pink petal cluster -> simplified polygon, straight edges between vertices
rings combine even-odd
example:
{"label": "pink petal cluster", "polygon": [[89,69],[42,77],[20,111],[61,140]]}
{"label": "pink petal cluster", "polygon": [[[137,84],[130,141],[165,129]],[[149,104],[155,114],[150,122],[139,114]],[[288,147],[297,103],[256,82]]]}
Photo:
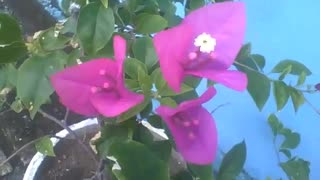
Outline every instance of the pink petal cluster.
{"label": "pink petal cluster", "polygon": [[143,95],[138,94],[131,92],[125,87],[124,80],[123,64],[126,57],[126,41],[119,36],[114,36],[114,53],[115,61],[110,59],[95,59],[76,66],[70,67],[51,76],[51,81],[54,88],[60,98],[61,103],[73,111],[80,114],[90,116],[94,116],[101,114],[107,117],[115,117],[135,106],[143,101],[144,99]]}
{"label": "pink petal cluster", "polygon": [[[157,33],[154,38],[154,45],[160,61],[160,67],[163,73],[165,79],[170,87],[176,92],[180,92],[180,87],[185,76],[189,75],[206,78],[219,83],[236,90],[241,91],[246,89],[247,83],[247,78],[244,73],[237,71],[228,69],[233,63],[240,49],[244,39],[245,31],[245,10],[243,2],[225,2],[223,3],[215,3],[195,10],[185,17],[181,24],[173,28]],[[202,48],[199,43],[203,45]]]}
{"label": "pink petal cluster", "polygon": [[186,161],[191,162],[195,164],[199,164],[203,165],[212,163],[214,159],[217,147],[217,132],[213,117],[211,115],[202,105],[204,103],[208,101],[216,94],[216,90],[210,86],[204,94],[197,99],[186,101],[182,103],[176,108],[172,108],[164,106],[161,106],[156,109],[156,111],[163,119],[168,126],[173,137],[176,143],[177,149],[182,155]]}
{"label": "pink petal cluster", "polygon": [[[180,92],[180,88],[185,76],[189,75],[206,78],[219,83],[236,90],[241,91],[245,90],[247,86],[247,78],[245,74],[241,72],[233,70],[228,70],[233,63],[243,43],[245,31],[245,15],[244,4],[240,2],[225,2],[212,4],[193,11],[186,17],[180,25],[158,33],[154,38],[154,44],[159,58],[161,70],[165,79],[170,87],[176,92]],[[177,108],[172,108],[164,106],[160,106],[156,111],[162,118],[168,126],[176,143],[178,150],[186,160],[191,163],[203,165],[212,163],[216,154],[217,146],[217,130],[211,114],[201,105],[212,98],[216,92],[214,88],[210,87],[200,98],[181,103]]]}

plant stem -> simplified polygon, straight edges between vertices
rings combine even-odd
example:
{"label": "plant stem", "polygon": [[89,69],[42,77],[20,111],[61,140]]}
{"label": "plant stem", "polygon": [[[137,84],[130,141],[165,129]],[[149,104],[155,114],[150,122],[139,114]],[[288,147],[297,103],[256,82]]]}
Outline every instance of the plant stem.
{"label": "plant stem", "polygon": [[44,110],[39,109],[38,112],[40,113],[45,117],[54,122],[63,128],[67,130],[69,134],[73,136],[74,139],[75,137],[75,139],[82,147],[89,155],[90,153],[90,156],[98,166],[98,160],[97,162],[96,156],[94,152],[88,148],[88,146],[83,143],[83,142],[77,135],[70,127],[63,123],[59,120],[43,111]]}
{"label": "plant stem", "polygon": [[40,140],[42,137],[35,139],[27,143],[20,148],[12,154],[5,160],[2,162],[1,161],[0,167],[4,165],[4,164],[8,162],[18,154],[26,148]]}

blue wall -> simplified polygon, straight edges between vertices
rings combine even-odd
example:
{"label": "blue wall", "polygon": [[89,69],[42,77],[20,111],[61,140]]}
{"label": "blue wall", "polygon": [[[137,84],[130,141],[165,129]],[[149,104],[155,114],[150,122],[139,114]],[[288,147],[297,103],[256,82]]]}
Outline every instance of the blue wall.
{"label": "blue wall", "polygon": [[[266,72],[269,72],[274,65],[279,61],[287,58],[297,60],[303,63],[313,71],[313,76],[309,78],[308,83],[312,84],[320,82],[319,76],[320,58],[319,48],[320,36],[320,22],[318,18],[320,17],[320,1],[313,0],[297,1],[283,0],[279,1],[273,0],[245,0],[247,8],[247,26],[246,41],[252,43],[253,47],[253,52],[263,54],[267,61]],[[238,93],[218,85],[218,95],[211,101],[205,105],[209,110],[214,109],[217,105],[225,103],[231,103],[213,113],[218,127],[219,141],[219,146],[223,151],[227,151],[235,144],[245,139],[247,146],[247,160],[245,166],[247,171],[252,175],[260,179],[264,179],[268,176],[273,178],[285,177],[284,173],[277,165],[276,155],[272,143],[272,133],[267,123],[266,119],[269,114],[276,111],[275,103],[271,99],[267,104],[263,111],[259,112],[248,93]],[[286,126],[301,134],[301,144],[293,153],[311,162],[311,174],[310,179],[315,180],[320,179],[320,156],[319,152],[320,148],[320,117],[306,104],[295,114],[291,103],[289,103],[284,110],[276,113]],[[314,105],[320,107],[319,103],[320,97],[318,93],[307,97]],[[203,84],[199,90],[201,93],[206,89]]]}

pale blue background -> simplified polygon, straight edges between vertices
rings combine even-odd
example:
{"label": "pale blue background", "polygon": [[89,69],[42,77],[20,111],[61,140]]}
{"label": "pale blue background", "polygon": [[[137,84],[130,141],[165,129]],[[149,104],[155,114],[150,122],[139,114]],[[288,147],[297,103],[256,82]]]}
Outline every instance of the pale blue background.
{"label": "pale blue background", "polygon": [[[313,71],[313,76],[309,78],[308,83],[312,84],[320,82],[320,78],[318,68],[320,68],[320,52],[319,54],[320,30],[320,1],[314,0],[306,0],[302,1],[294,0],[244,0],[247,8],[247,26],[246,41],[252,43],[253,47],[253,52],[261,54],[265,56],[267,63],[265,70],[269,72],[274,65],[279,61],[287,58],[297,60],[303,63]],[[275,103],[271,99],[267,104],[263,111],[259,112],[248,93],[238,93],[218,85],[218,94],[212,101],[206,104],[207,110],[212,110],[217,106],[224,103],[230,103],[230,104],[216,111],[214,115],[218,129],[219,138],[219,145],[222,150],[226,152],[235,144],[240,142],[245,139],[247,146],[247,159],[245,165],[247,171],[254,177],[261,179],[265,179],[268,175],[273,179],[281,177],[286,180],[285,175],[277,165],[276,155],[272,143],[272,132],[268,125],[266,120],[269,114],[276,111]],[[294,155],[298,155],[304,159],[311,162],[311,180],[320,180],[320,117],[306,103],[296,115],[290,102],[286,108],[277,114],[286,126],[301,134],[301,143],[298,148],[294,151]],[[320,107],[320,94],[315,94],[307,97],[314,105]],[[204,83],[199,90],[199,94],[205,91]]]}

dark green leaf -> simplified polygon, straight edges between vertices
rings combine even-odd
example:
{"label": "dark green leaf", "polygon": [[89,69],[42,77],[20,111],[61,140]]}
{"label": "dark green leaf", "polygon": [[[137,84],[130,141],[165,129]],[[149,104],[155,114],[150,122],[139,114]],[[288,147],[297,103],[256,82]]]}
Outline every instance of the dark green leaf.
{"label": "dark green leaf", "polygon": [[276,73],[281,73],[285,70],[284,69],[291,65],[292,66],[292,70],[291,70],[290,74],[296,75],[300,75],[303,72],[305,72],[307,76],[310,75],[311,75],[311,71],[303,64],[297,61],[291,60],[282,60],[275,66],[271,72]]}
{"label": "dark green leaf", "polygon": [[263,74],[259,73],[255,71],[249,70],[244,71],[246,72],[248,79],[248,84],[247,88],[251,96],[259,109],[262,110],[270,95],[270,88],[271,90],[270,80]]}
{"label": "dark green leaf", "polygon": [[90,54],[93,54],[104,47],[108,42],[112,36],[114,29],[114,24],[115,24],[114,20],[113,11],[111,8],[107,8],[103,7],[100,3],[91,3],[82,8],[80,12],[79,18],[77,26],[77,33],[81,43],[85,51]]}
{"label": "dark green leaf", "polygon": [[246,43],[248,44],[243,45],[240,50],[238,54],[237,55],[236,60],[238,61],[240,59],[246,58],[250,56],[251,52],[251,43]]}
{"label": "dark green leaf", "polygon": [[11,62],[16,61],[27,53],[27,50],[22,37],[22,33],[18,24],[16,20],[7,14],[1,13],[0,14],[0,64],[3,63],[7,63]]}
{"label": "dark green leaf", "polygon": [[110,149],[110,155],[115,157],[121,168],[121,172],[126,179],[127,180],[156,180],[169,180],[169,170],[167,164],[158,158],[149,148],[142,144],[134,141],[129,141],[125,142],[118,142],[113,144]]}
{"label": "dark green leaf", "polygon": [[276,136],[280,131],[283,127],[283,125],[279,120],[274,114],[272,114],[268,117],[268,121],[269,125],[271,128],[273,132],[273,135]]}
{"label": "dark green leaf", "polygon": [[253,59],[256,64],[260,69],[261,71],[265,66],[265,60],[264,56],[257,54],[252,54],[250,57]]}
{"label": "dark green leaf", "polygon": [[291,158],[291,154],[290,150],[286,149],[280,149],[279,152],[282,152],[287,158]]}
{"label": "dark green leaf", "polygon": [[240,143],[235,145],[225,156],[222,161],[222,163],[219,170],[218,176],[218,180],[232,180],[236,178],[241,171],[244,165],[246,158],[246,145],[244,141]]}
{"label": "dark green leaf", "polygon": [[294,149],[299,145],[300,141],[300,135],[297,133],[293,132],[290,130],[286,128],[284,128],[280,133],[285,136],[285,140],[284,141],[281,145],[281,148],[284,149]]}
{"label": "dark green leaf", "polygon": [[149,117],[148,120],[148,121],[153,127],[158,128],[163,128],[162,125],[162,120],[160,116],[156,115],[153,115]]}
{"label": "dark green leaf", "polygon": [[297,112],[300,106],[304,104],[305,101],[303,93],[302,93],[299,91],[291,87],[289,88],[290,92],[290,95],[294,106],[295,112]]}
{"label": "dark green leaf", "polygon": [[182,171],[178,173],[178,174],[171,178],[173,180],[194,180],[194,179],[190,173],[191,172],[186,171]]}
{"label": "dark green leaf", "polygon": [[35,55],[26,60],[20,67],[18,71],[17,82],[17,95],[22,101],[25,105],[29,106],[30,113],[32,118],[33,117],[41,105],[46,102],[49,97],[54,91],[49,80],[49,76],[62,69],[66,63],[67,56],[62,52],[53,52],[53,53],[42,55]]}
{"label": "dark green leaf", "polygon": [[45,155],[50,156],[55,156],[54,150],[53,148],[53,144],[49,137],[47,136],[42,137],[40,140],[39,139],[35,145],[36,148],[38,152],[39,152]]}
{"label": "dark green leaf", "polygon": [[140,13],[134,20],[136,32],[144,34],[149,34],[158,32],[162,30],[168,26],[168,21],[159,15],[150,14],[146,13]]}
{"label": "dark green leaf", "polygon": [[206,166],[200,165],[193,165],[189,164],[188,166],[191,171],[195,176],[201,180],[214,180],[213,167],[212,165],[204,165]]}
{"label": "dark green leaf", "polygon": [[309,179],[310,167],[309,169],[310,164],[309,162],[299,158],[300,159],[291,159],[284,163],[281,163],[280,165],[283,170],[284,170],[288,177],[292,178],[294,180],[307,180]]}
{"label": "dark green leaf", "polygon": [[155,141],[152,143],[148,145],[148,146],[157,157],[165,162],[168,162],[171,156],[171,149],[172,149],[170,141],[166,140],[162,141]]}
{"label": "dark green leaf", "polygon": [[277,110],[279,111],[280,110],[285,106],[288,101],[290,94],[288,87],[283,81],[273,81],[273,92],[277,106]]}

